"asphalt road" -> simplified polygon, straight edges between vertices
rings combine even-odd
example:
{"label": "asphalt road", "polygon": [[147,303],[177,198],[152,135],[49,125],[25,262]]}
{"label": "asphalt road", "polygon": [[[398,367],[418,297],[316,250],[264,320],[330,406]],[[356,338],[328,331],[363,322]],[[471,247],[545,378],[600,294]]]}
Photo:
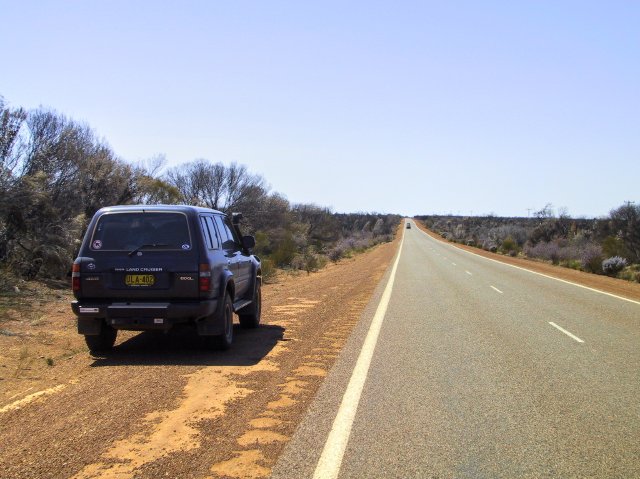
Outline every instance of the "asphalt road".
{"label": "asphalt road", "polygon": [[[640,477],[640,305],[479,257],[429,237],[415,227],[406,230],[395,274],[387,272],[359,324],[273,472],[273,478],[322,478],[533,477]],[[371,331],[380,319],[381,325],[363,374],[362,351],[371,345]],[[386,289],[391,293],[381,319],[375,314]],[[392,290],[386,285],[393,276]],[[363,388],[353,393],[354,384]]]}

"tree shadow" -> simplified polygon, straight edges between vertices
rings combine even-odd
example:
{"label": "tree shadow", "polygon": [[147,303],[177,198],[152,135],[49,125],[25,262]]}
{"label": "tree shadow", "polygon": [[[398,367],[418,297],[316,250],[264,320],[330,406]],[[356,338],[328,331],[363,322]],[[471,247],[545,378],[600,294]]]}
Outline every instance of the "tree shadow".
{"label": "tree shadow", "polygon": [[94,356],[94,362],[90,367],[133,366],[172,365],[197,366],[251,366],[260,362],[275,346],[280,341],[284,341],[284,327],[272,325],[261,325],[256,329],[244,329],[234,324],[234,340],[229,350],[223,351],[206,347],[202,338],[197,335],[195,328],[191,327],[175,328],[167,333],[153,332],[142,332],[116,346],[110,352]]}

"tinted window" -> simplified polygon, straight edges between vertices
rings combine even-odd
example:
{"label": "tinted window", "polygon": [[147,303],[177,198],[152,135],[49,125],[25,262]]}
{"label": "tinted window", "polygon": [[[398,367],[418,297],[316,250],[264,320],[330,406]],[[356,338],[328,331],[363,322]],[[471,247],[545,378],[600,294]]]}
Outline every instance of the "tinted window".
{"label": "tinted window", "polygon": [[218,233],[214,225],[213,218],[208,216],[206,218],[207,226],[213,243],[213,247],[217,249],[220,248],[221,242],[218,236]]}
{"label": "tinted window", "polygon": [[207,217],[201,216],[200,219],[202,232],[205,239],[205,241],[207,248],[212,249],[213,249],[213,245],[209,228],[206,221]]}
{"label": "tinted window", "polygon": [[169,250],[191,250],[192,244],[187,218],[184,214],[172,212],[124,212],[120,213],[106,213],[99,218],[91,239],[90,246],[91,250],[125,250],[129,251],[143,245],[157,245]]}
{"label": "tinted window", "polygon": [[230,239],[234,239],[232,240],[238,245],[240,245],[240,241],[228,218],[224,218],[224,224]]}
{"label": "tinted window", "polygon": [[220,216],[215,216],[215,223],[221,236],[222,242],[222,247],[225,249],[235,249],[235,243],[233,234],[229,228]]}

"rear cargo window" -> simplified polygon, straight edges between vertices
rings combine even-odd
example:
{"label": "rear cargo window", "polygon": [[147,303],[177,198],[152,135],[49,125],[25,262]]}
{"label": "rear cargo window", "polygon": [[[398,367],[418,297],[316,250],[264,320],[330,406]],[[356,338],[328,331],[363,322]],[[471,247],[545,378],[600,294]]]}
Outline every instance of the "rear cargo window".
{"label": "rear cargo window", "polygon": [[188,251],[192,249],[191,237],[186,215],[181,213],[169,212],[124,212],[120,213],[105,213],[99,219],[93,234],[90,245],[91,250],[125,250],[130,251],[143,246],[154,246],[155,249]]}

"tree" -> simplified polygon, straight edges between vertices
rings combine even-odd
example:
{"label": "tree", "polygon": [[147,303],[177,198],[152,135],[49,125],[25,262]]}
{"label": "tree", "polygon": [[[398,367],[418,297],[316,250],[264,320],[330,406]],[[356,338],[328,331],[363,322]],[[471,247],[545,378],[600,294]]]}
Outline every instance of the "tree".
{"label": "tree", "polygon": [[12,109],[5,103],[4,98],[0,95],[0,186],[5,192],[9,183],[20,160],[20,151],[16,151],[19,141],[19,134],[22,129],[27,116],[26,112],[23,108]]}
{"label": "tree", "polygon": [[244,165],[231,164],[227,167],[221,163],[212,163],[203,159],[170,169],[165,176],[166,182],[174,187],[179,191],[182,201],[188,204],[203,206],[229,213],[237,209],[241,205],[248,206],[260,201],[267,193],[262,176],[250,174]]}
{"label": "tree", "polygon": [[629,201],[622,206],[610,212],[612,227],[616,234],[623,242],[632,257],[628,259],[634,262],[640,262],[640,205],[636,205]]}

